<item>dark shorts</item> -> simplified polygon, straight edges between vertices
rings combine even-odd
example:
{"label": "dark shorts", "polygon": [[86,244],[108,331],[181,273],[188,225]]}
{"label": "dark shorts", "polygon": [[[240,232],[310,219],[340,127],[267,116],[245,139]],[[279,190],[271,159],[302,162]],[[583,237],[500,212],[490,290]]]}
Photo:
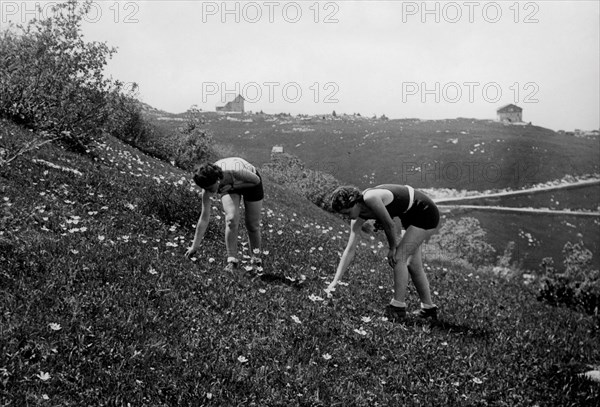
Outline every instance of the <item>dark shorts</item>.
{"label": "dark shorts", "polygon": [[229,190],[221,195],[233,194],[237,194],[242,196],[245,202],[255,202],[263,200],[264,196],[264,191],[263,187],[262,178],[257,171],[257,175],[259,176],[260,180],[259,184],[249,188]]}
{"label": "dark shorts", "polygon": [[438,209],[434,202],[429,197],[417,190],[415,190],[414,198],[414,202],[409,211],[401,215],[400,218],[404,229],[408,229],[409,226],[414,226],[426,230],[435,229],[439,226],[440,217]]}

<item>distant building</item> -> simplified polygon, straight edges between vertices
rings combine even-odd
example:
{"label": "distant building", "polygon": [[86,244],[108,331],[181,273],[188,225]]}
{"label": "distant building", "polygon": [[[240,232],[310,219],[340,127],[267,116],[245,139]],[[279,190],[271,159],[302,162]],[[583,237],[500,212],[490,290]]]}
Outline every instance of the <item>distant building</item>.
{"label": "distant building", "polygon": [[513,104],[509,104],[504,106],[503,106],[497,110],[498,120],[501,122],[515,123],[519,123],[523,121],[522,118],[522,113],[523,109],[520,107]]}
{"label": "distant building", "polygon": [[272,147],[271,155],[272,154],[276,154],[285,152],[283,146],[276,145]]}
{"label": "distant building", "polygon": [[225,112],[229,112],[244,113],[244,103],[245,99],[240,95],[239,95],[232,101],[228,102],[223,106],[218,106],[216,107],[216,111]]}

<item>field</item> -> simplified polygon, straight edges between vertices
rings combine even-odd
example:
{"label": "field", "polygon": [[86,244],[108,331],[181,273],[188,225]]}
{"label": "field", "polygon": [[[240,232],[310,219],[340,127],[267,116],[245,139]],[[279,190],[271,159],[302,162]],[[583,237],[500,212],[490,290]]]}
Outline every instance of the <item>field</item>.
{"label": "field", "polygon": [[[272,145],[282,145],[285,151],[298,156],[312,169],[328,172],[341,180],[364,188],[381,183],[396,182],[430,190],[431,196],[479,191],[517,190],[570,177],[581,177],[599,173],[600,143],[598,139],[578,138],[560,134],[537,126],[508,126],[492,121],[465,119],[426,121],[415,119],[393,120],[377,120],[354,116],[334,117],[302,117],[251,115],[224,115],[207,112],[201,115],[207,130],[211,132],[223,151],[230,155],[240,155],[258,164],[269,163]],[[561,252],[565,243],[582,241],[594,254],[600,252],[600,230],[597,218],[585,218],[526,214],[508,215],[472,210],[448,212],[446,219],[473,215],[485,226],[490,242],[500,255],[511,240],[516,244],[516,259],[525,269],[536,270],[544,257],[553,257],[558,264],[562,261]],[[600,186],[592,186],[512,197],[465,201],[465,204],[597,211],[600,200]],[[181,125],[182,116],[155,113],[154,117],[162,117],[160,124],[165,127]],[[600,268],[600,256],[594,256],[593,265]]]}
{"label": "field", "polygon": [[416,119],[390,120],[376,120],[353,116],[339,117],[299,117],[254,115],[228,116],[206,112],[202,115],[206,128],[214,134],[215,141],[260,165],[270,160],[271,148],[275,145],[283,146],[284,151],[296,155],[311,168],[328,172],[342,181],[364,187],[389,182],[407,183],[418,188],[446,188],[475,191],[510,189],[520,189],[540,183],[562,179],[565,175],[578,176],[600,173],[599,159],[600,141],[563,135],[537,126],[507,126],[493,121],[470,119],[423,121]]}
{"label": "field", "polygon": [[[184,257],[200,207],[200,198],[187,173],[108,137],[91,156],[81,156],[48,144],[0,171],[0,404],[4,406],[37,406],[125,405],[138,406],[209,405],[302,406],[378,406],[401,405],[444,406],[593,406],[600,397],[600,386],[579,375],[600,366],[600,322],[598,318],[536,301],[536,283],[526,284],[518,270],[508,279],[451,261],[425,259],[434,297],[442,311],[437,323],[414,320],[399,325],[383,319],[383,308],[391,297],[390,271],[377,251],[377,242],[366,236],[344,284],[329,299],[323,290],[331,279],[347,236],[347,224],[267,179],[263,226],[265,269],[261,272],[224,273],[223,218],[218,202],[201,254],[193,262]],[[0,121],[4,137],[19,136],[22,130]],[[410,291],[410,309],[418,307],[416,294]]]}

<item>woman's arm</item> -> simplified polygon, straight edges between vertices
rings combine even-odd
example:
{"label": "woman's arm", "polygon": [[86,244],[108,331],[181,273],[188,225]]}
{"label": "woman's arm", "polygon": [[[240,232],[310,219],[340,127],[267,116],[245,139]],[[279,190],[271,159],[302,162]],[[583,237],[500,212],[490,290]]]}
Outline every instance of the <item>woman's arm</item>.
{"label": "woman's arm", "polygon": [[389,250],[387,256],[389,265],[393,267],[396,262],[395,258],[396,250],[398,245],[397,236],[397,228],[387,210],[382,197],[374,191],[365,194],[364,201],[367,207],[371,209],[377,220],[381,223],[387,238],[389,246]]}
{"label": "woman's arm", "polygon": [[225,172],[230,176],[225,176],[224,182],[231,184],[231,189],[240,189],[249,188],[259,184],[261,180],[259,176],[247,170],[234,170]]}
{"label": "woman's arm", "polygon": [[326,291],[332,291],[339,282],[349,266],[354,257],[358,241],[360,234],[360,230],[365,221],[364,219],[359,218],[351,221],[351,229],[349,239],[338,266],[333,281],[329,285]]}
{"label": "woman's arm", "polygon": [[201,241],[202,241],[209,224],[211,212],[211,201],[210,199],[214,194],[207,192],[209,191],[204,190],[202,196],[202,211],[196,226],[194,239],[192,245],[186,253],[186,256],[189,257],[199,249]]}

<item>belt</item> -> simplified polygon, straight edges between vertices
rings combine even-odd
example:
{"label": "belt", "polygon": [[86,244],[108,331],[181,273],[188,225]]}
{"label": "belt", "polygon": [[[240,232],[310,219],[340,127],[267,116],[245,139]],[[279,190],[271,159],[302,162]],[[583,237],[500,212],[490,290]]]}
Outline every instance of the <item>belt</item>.
{"label": "belt", "polygon": [[405,186],[408,188],[409,196],[409,203],[407,208],[404,213],[408,212],[410,210],[414,203],[414,188],[408,185]]}

